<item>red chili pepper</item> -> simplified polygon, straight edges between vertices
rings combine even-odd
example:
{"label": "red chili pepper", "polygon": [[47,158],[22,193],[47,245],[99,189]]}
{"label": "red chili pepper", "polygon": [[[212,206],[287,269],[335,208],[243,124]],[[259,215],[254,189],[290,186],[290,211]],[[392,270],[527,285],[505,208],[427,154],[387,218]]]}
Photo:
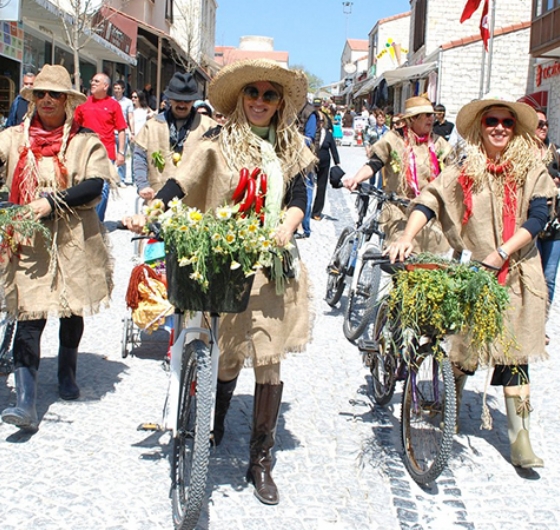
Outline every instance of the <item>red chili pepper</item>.
{"label": "red chili pepper", "polygon": [[257,167],[252,171],[251,176],[252,179],[256,179],[260,173],[261,171],[261,169]]}
{"label": "red chili pepper", "polygon": [[239,212],[244,212],[249,210],[255,201],[256,189],[256,181],[250,178],[247,183],[245,198],[239,207]]}
{"label": "red chili pepper", "polygon": [[247,185],[249,177],[249,170],[246,168],[242,168],[240,171],[239,180],[238,184],[232,196],[232,200],[236,203],[240,201],[243,197],[243,195],[246,190]]}
{"label": "red chili pepper", "polygon": [[258,194],[255,199],[255,211],[258,215],[260,213],[263,207],[264,203],[264,198],[262,194]]}
{"label": "red chili pepper", "polygon": [[262,173],[260,177],[260,193],[263,195],[265,195],[267,191],[267,175],[264,173]]}

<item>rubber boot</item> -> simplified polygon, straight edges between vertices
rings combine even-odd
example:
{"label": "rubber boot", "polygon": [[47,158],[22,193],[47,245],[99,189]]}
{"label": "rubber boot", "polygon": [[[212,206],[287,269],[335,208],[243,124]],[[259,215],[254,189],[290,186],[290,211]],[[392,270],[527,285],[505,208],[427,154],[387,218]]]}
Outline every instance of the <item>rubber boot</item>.
{"label": "rubber boot", "polygon": [[38,418],[36,410],[37,378],[37,372],[34,368],[24,367],[19,367],[14,371],[17,397],[17,403],[15,407],[9,407],[2,411],[2,421],[9,424],[15,425],[25,430],[33,431],[37,431],[38,427]]}
{"label": "rubber boot", "polygon": [[529,437],[529,419],[531,410],[529,396],[524,398],[518,396],[505,396],[506,407],[508,423],[508,434],[510,442],[510,449],[511,463],[515,466],[527,469],[544,466],[543,460],[535,455],[532,449]]}
{"label": "rubber boot", "polygon": [[256,384],[254,400],[252,433],[250,443],[250,461],[246,480],[255,486],[255,495],[263,504],[276,505],[279,501],[279,497],[277,487],[271,475],[272,459],[271,451],[275,442],[276,428],[281,402],[283,383],[278,385],[264,384]]}
{"label": "rubber boot", "polygon": [[457,434],[460,430],[460,426],[459,417],[461,402],[462,402],[463,392],[467,379],[467,375],[463,373],[458,375],[454,372],[454,376],[456,391],[456,422],[455,433]]}
{"label": "rubber boot", "polygon": [[221,442],[223,438],[225,430],[225,418],[230,406],[230,404],[238,379],[236,378],[228,382],[222,382],[218,379],[216,394],[216,401],[214,421],[213,437],[215,446],[218,446]]}
{"label": "rubber boot", "polygon": [[58,371],[59,393],[60,397],[65,400],[74,400],[80,397],[80,391],[76,381],[76,376],[77,358],[78,352],[77,348],[71,348],[60,346],[58,356]]}

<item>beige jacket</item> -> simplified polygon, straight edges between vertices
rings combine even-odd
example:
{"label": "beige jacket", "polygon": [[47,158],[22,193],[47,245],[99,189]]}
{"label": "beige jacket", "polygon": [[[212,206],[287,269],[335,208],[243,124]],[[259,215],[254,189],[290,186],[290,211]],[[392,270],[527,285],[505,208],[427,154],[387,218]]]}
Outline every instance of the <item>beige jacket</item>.
{"label": "beige jacket", "polygon": [[[57,214],[54,220],[42,221],[51,233],[53,242],[51,255],[42,236],[36,235],[28,246],[22,246],[19,257],[13,256],[0,271],[5,298],[3,302],[4,309],[19,320],[91,314],[97,312],[101,304],[108,304],[112,289],[112,265],[102,226],[95,210],[97,200],[61,215]],[[109,179],[110,163],[105,149],[95,134],[88,132],[78,132],[68,144],[65,165],[68,171],[68,187],[72,187],[89,178]],[[13,173],[19,158],[19,149],[23,144],[23,126],[16,126],[0,133],[0,159],[5,162],[7,173],[7,188],[11,187]],[[38,160],[39,178],[37,193],[56,190],[53,161],[50,156]]]}

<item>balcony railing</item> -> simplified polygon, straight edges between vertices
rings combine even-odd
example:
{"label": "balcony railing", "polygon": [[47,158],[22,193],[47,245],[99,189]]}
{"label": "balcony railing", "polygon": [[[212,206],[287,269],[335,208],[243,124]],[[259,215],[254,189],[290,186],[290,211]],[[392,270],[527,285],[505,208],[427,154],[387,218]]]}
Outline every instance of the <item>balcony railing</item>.
{"label": "balcony railing", "polygon": [[541,56],[550,51],[556,48],[560,48],[560,7],[555,7],[554,9],[547,11],[540,17],[533,19],[531,27],[530,54],[536,57]]}

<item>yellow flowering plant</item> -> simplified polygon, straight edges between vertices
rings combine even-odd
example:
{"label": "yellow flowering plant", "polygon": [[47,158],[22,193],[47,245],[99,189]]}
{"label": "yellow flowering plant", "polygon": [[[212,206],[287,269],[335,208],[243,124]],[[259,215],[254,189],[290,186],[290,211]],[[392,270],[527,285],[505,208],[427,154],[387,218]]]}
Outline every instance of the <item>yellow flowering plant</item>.
{"label": "yellow flowering plant", "polygon": [[445,261],[438,257],[422,254],[417,257],[417,263],[408,265],[406,270],[398,271],[393,278],[393,288],[390,292],[389,303],[392,318],[399,322],[403,329],[411,329],[417,336],[430,335],[438,342],[449,334],[462,334],[467,337],[469,346],[473,351],[479,350],[498,339],[507,350],[508,343],[505,338],[504,316],[509,304],[509,296],[506,288],[499,284],[495,274],[473,263],[467,264]]}
{"label": "yellow flowering plant", "polygon": [[149,222],[158,221],[161,226],[161,231],[167,250],[175,254],[179,267],[188,267],[190,279],[198,283],[204,292],[208,291],[210,279],[226,270],[242,270],[245,278],[253,275],[265,263],[269,260],[269,253],[277,248],[272,234],[260,224],[259,219],[254,212],[243,217],[238,214],[238,206],[225,206],[204,213],[195,208],[185,207],[180,200],[174,199],[168,205],[168,209],[164,212],[164,206],[161,200],[154,201],[145,211]]}

